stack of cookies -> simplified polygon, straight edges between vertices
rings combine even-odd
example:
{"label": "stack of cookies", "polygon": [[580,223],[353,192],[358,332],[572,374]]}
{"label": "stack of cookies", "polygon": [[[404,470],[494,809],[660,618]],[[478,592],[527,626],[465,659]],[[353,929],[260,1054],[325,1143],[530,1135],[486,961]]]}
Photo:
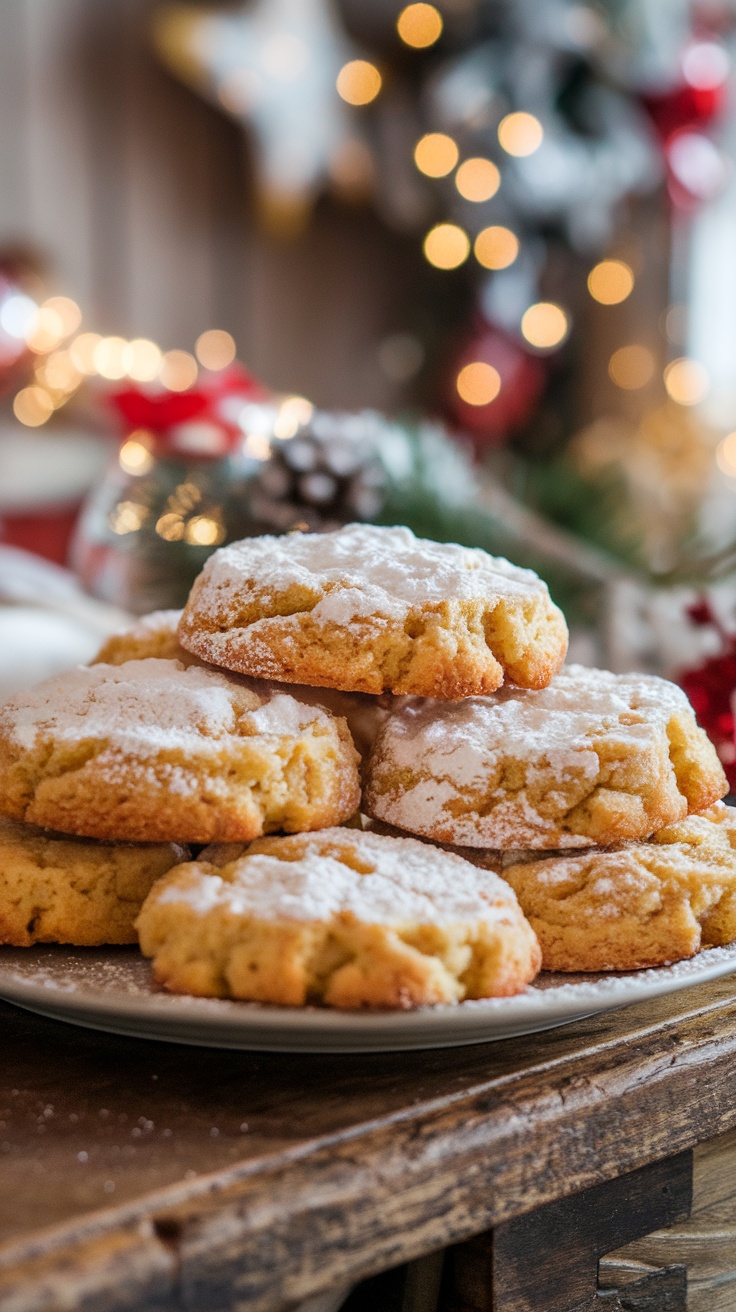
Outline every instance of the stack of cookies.
{"label": "stack of cookies", "polygon": [[536,575],[479,551],[418,540],[408,530],[358,526],[328,534],[249,539],[215,552],[197,581],[184,611],[153,614],[107,643],[94,663],[47,681],[0,709],[0,841],[9,853],[0,865],[0,943],[139,941],[161,983],[175,991],[293,1005],[405,1007],[519,993],[541,968],[597,971],[660,964],[736,938],[736,823],[719,801],[727,789],[722,770],[683,693],[663,680],[566,667],[566,622]]}

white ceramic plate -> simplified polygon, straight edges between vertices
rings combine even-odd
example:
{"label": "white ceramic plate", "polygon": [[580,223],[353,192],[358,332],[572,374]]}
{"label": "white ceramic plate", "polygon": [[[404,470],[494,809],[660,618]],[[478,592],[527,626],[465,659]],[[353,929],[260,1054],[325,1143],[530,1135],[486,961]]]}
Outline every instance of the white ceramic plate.
{"label": "white ceramic plate", "polygon": [[705,950],[690,960],[669,967],[612,975],[541,975],[523,995],[401,1012],[351,1013],[313,1007],[297,1009],[165,994],[152,983],[149,965],[134,948],[76,949],[57,947],[27,949],[0,948],[0,998],[49,1017],[113,1033],[203,1046],[280,1051],[359,1052],[454,1046],[490,1041],[555,1027],[591,1015],[678,990],[736,971],[736,946]]}

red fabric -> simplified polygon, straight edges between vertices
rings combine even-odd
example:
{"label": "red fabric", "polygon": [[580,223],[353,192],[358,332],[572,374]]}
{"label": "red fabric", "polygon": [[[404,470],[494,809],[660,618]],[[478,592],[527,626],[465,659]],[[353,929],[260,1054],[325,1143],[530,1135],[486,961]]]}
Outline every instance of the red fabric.
{"label": "red fabric", "polygon": [[79,504],[41,513],[3,515],[0,519],[0,540],[8,545],[24,549],[61,565],[67,564],[70,543],[79,511]]}

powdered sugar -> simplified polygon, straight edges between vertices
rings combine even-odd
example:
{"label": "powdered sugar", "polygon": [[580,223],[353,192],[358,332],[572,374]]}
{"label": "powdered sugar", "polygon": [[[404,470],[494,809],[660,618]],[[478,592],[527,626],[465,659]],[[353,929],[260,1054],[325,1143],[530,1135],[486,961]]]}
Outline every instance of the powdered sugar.
{"label": "powdered sugar", "polygon": [[319,851],[325,836],[315,838],[314,847],[299,860],[285,861],[270,853],[247,854],[216,875],[194,865],[184,868],[177,880],[153,896],[158,904],[185,903],[202,916],[221,906],[232,914],[266,920],[290,920],[300,922],[324,922],[339,914],[348,914],[365,923],[400,925],[406,923],[441,924],[517,918],[519,914],[515,895],[509,886],[491,872],[482,871],[461,858],[409,839],[396,839],[366,832],[350,838],[342,831],[330,831],[329,836],[342,840],[349,855],[352,847],[364,874],[334,856]]}
{"label": "powdered sugar", "polygon": [[[557,832],[559,811],[565,811],[564,789],[573,779],[580,796],[594,786],[601,770],[597,750],[603,738],[618,760],[666,739],[666,727],[673,714],[692,714],[685,694],[676,686],[653,676],[616,674],[571,664],[546,689],[535,691],[504,687],[492,696],[449,703],[413,698],[386,720],[376,745],[371,771],[375,788],[371,789],[372,812],[395,825],[416,832],[432,832],[442,817],[453,824],[452,842],[494,847],[538,845]],[[483,794],[489,815],[452,815],[447,805],[474,792]],[[544,785],[545,817],[530,804],[529,794]],[[590,840],[577,834],[564,835],[565,846],[589,846]],[[384,779],[403,771],[402,791],[392,791]],[[512,762],[523,764],[523,778],[512,779]]]}
{"label": "powdered sugar", "polygon": [[243,731],[277,736],[296,733],[309,723],[330,718],[319,706],[307,705],[280,690],[198,666],[185,666],[179,661],[149,658],[112,666],[103,664],[76,667],[17,695],[0,710],[0,726],[19,746],[30,749],[40,740],[49,739],[68,744],[84,741],[101,741],[141,758],[172,748],[200,753]]}
{"label": "powdered sugar", "polygon": [[534,593],[547,595],[546,586],[536,575],[481,550],[417,539],[407,527],[391,528],[351,524],[334,533],[252,538],[219,549],[205,565],[205,577],[219,598],[222,589],[240,591],[245,582],[252,581],[265,601],[294,588],[304,589],[317,600],[310,614],[314,621],[341,625],[361,616],[378,615],[393,618],[403,615],[409,606],[430,604],[450,599],[491,601],[496,597]]}

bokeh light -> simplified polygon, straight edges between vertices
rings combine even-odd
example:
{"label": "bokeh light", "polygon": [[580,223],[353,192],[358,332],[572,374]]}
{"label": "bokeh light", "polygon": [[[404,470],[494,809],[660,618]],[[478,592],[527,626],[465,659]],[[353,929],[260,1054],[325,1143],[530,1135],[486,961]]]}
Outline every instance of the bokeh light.
{"label": "bokeh light", "polygon": [[551,302],[540,302],[532,305],[525,312],[521,321],[521,330],[524,337],[531,345],[539,349],[552,349],[563,342],[569,330],[568,317],[560,306]]}
{"label": "bokeh light", "polygon": [[186,525],[184,535],[186,541],[193,545],[207,546],[216,545],[224,540],[225,534],[224,526],[217,520],[207,515],[200,515],[192,518]]}
{"label": "bokeh light", "polygon": [[500,172],[493,162],[482,157],[474,157],[464,161],[460,166],[455,177],[455,184],[460,195],[465,199],[472,202],[485,202],[494,196],[498,190],[500,183]]}
{"label": "bokeh light", "polygon": [[291,438],[295,435],[300,427],[309,422],[315,407],[303,396],[292,396],[286,398],[281,404],[273,424],[273,435],[282,440]]}
{"label": "bokeh light", "polygon": [[109,526],[114,533],[121,535],[138,531],[142,526],[148,516],[149,511],[147,506],[128,500],[123,500],[116,505],[108,517]]}
{"label": "bokeh light", "polygon": [[41,426],[48,420],[53,412],[54,406],[51,398],[45,390],[37,385],[32,385],[24,388],[17,393],[13,402],[13,410],[16,417],[24,426],[35,427]]}
{"label": "bokeh light", "polygon": [[723,438],[717,446],[715,456],[717,465],[723,473],[732,478],[736,478],[736,432],[731,432]]}
{"label": "bokeh light", "polygon": [[474,245],[474,253],[477,260],[483,267],[493,270],[504,269],[512,264],[518,256],[519,248],[519,241],[515,234],[508,228],[500,225],[493,225],[484,229],[477,235]]}
{"label": "bokeh light", "polygon": [[501,121],[498,128],[498,139],[502,147],[508,154],[518,157],[525,157],[535,152],[542,143],[544,133],[541,123],[534,115],[523,111],[516,111],[505,116]]}
{"label": "bokeh light", "polygon": [[96,366],[94,360],[95,352],[102,339],[99,333],[87,332],[76,337],[69,347],[70,356],[75,366],[83,374],[90,376],[96,373]]}
{"label": "bokeh light", "polygon": [[425,135],[417,142],[414,153],[414,158],[417,168],[427,176],[436,178],[448,175],[456,166],[459,156],[459,150],[454,140],[445,133],[430,133]]}
{"label": "bokeh light", "polygon": [[666,390],[671,399],[681,406],[690,406],[698,404],[706,396],[709,386],[709,377],[707,371],[699,361],[682,357],[667,365],[664,372],[664,382]]}
{"label": "bokeh light", "polygon": [[68,393],[76,389],[81,380],[82,374],[73,362],[70,351],[66,349],[53,351],[37,369],[37,376],[42,383],[53,392]]}
{"label": "bokeh light", "polygon": [[608,372],[611,379],[622,390],[637,390],[647,385],[652,379],[655,369],[655,360],[652,352],[646,347],[640,344],[630,344],[616,350],[609,359]]}
{"label": "bokeh light", "polygon": [[635,283],[634,275],[629,265],[622,261],[613,259],[606,259],[595,265],[588,275],[587,285],[591,296],[601,304],[610,305],[621,303],[630,295]]}
{"label": "bokeh light", "polygon": [[118,380],[125,376],[127,365],[127,341],[121,337],[111,336],[99,339],[92,353],[94,371],[107,380]]}
{"label": "bokeh light", "polygon": [[441,35],[443,27],[443,19],[436,6],[426,3],[411,3],[402,10],[397,20],[397,31],[402,41],[413,48],[422,49],[433,45]]}
{"label": "bokeh light", "polygon": [[34,326],[38,312],[38,306],[32,298],[22,293],[16,293],[6,297],[0,306],[0,327],[8,336],[21,340],[25,339]]}
{"label": "bokeh light", "polygon": [[137,338],[129,342],[124,357],[126,372],[133,380],[141,382],[152,381],[157,378],[161,367],[162,353],[159,347],[151,339]]}
{"label": "bokeh light", "polygon": [[157,521],[155,526],[155,530],[158,535],[166,541],[179,541],[183,539],[185,531],[185,527],[182,515],[176,512],[168,512],[160,517]]}
{"label": "bokeh light", "polygon": [[501,389],[501,378],[499,372],[491,365],[477,360],[466,365],[459,371],[456,381],[456,388],[460,398],[468,404],[474,406],[483,406],[491,403],[498,395]]}
{"label": "bokeh light", "polygon": [[208,370],[217,371],[225,368],[232,363],[236,355],[236,344],[232,335],[225,330],[211,329],[202,333],[197,339],[195,346],[195,354],[201,365]]}
{"label": "bokeh light", "polygon": [[197,379],[198,369],[196,361],[193,355],[186,351],[174,349],[167,352],[163,355],[160,371],[160,379],[162,383],[169,391],[182,392],[193,386]]}
{"label": "bokeh light", "polygon": [[62,325],[64,336],[69,336],[77,330],[82,320],[82,311],[76,302],[67,296],[55,296],[47,299],[40,308],[52,310],[58,315]]}
{"label": "bokeh light", "polygon": [[142,430],[135,430],[121,446],[119,453],[119,463],[124,472],[133,475],[142,475],[150,471],[154,463],[154,456],[148,444],[150,440],[149,435]]}
{"label": "bokeh light", "polygon": [[337,90],[342,99],[351,105],[360,106],[372,102],[380,92],[382,83],[381,75],[377,67],[368,61],[359,59],[347,62],[339,72],[336,83]]}
{"label": "bokeh light", "polygon": [[429,263],[440,269],[447,270],[457,268],[466,260],[470,250],[469,238],[462,228],[452,223],[441,223],[436,225],[427,233],[424,243],[424,254]]}
{"label": "bokeh light", "polygon": [[54,309],[45,305],[39,308],[33,323],[26,337],[26,343],[33,352],[40,354],[44,354],[54,349],[65,336],[64,325],[61,315]]}

